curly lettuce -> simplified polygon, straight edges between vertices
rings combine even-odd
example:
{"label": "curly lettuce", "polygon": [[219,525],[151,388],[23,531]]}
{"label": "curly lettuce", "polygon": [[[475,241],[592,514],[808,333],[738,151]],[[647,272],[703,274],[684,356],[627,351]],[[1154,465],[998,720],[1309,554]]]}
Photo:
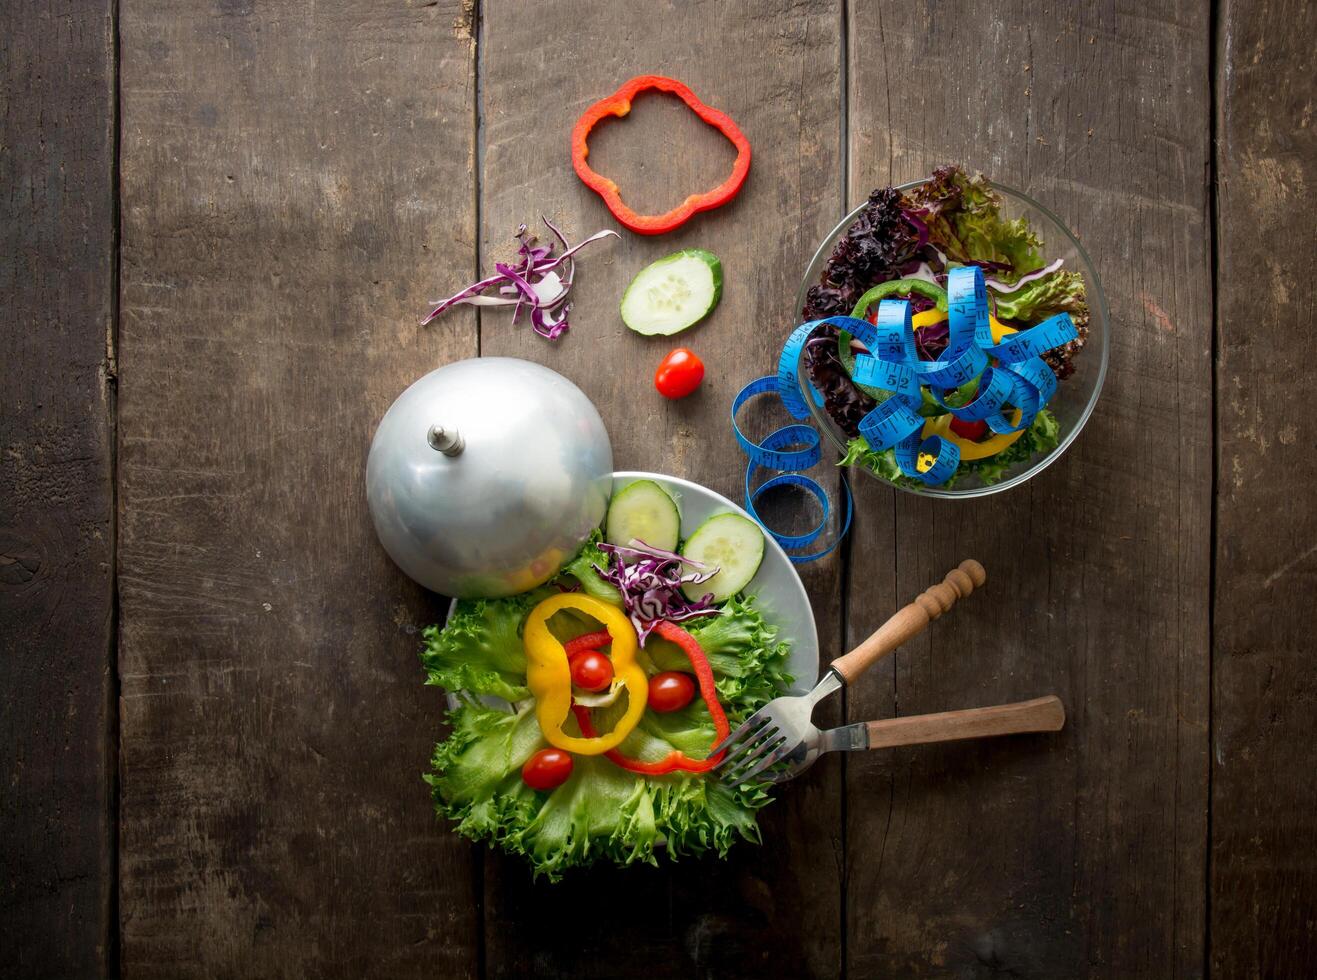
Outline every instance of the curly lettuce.
{"label": "curly lettuce", "polygon": [[420,656],[427,684],[440,686],[450,691],[463,691],[477,695],[493,695],[511,702],[529,697],[529,691],[525,684],[525,656],[521,638],[521,625],[530,609],[548,593],[539,590],[505,599],[459,601],[445,628],[431,625],[423,631],[424,645]]}
{"label": "curly lettuce", "polygon": [[563,574],[574,580],[586,594],[614,604],[620,604],[620,595],[617,589],[598,575],[594,568],[608,568],[610,558],[598,547],[603,535],[599,529],[595,529],[591,536],[577,556],[563,568]]}
{"label": "curly lettuce", "polygon": [[1014,464],[1027,461],[1040,454],[1044,454],[1056,448],[1059,442],[1059,424],[1056,418],[1050,411],[1043,409],[1038,414],[1029,428],[1025,430],[1017,440],[1001,452],[980,460],[967,461],[956,475],[977,474],[984,486],[999,482],[1006,477],[1008,471]]}
{"label": "curly lettuce", "polygon": [[1025,218],[1006,220],[1000,216],[1001,198],[982,174],[969,175],[960,167],[949,165],[937,169],[929,180],[909,192],[909,199],[930,230],[930,239],[951,261],[963,264],[971,262],[988,263],[1000,267],[999,277],[1010,282],[1045,265],[1041,256],[1042,242]]}
{"label": "curly lettuce", "polygon": [[683,775],[644,777],[625,771],[602,757],[575,757],[572,776],[549,794],[534,792],[520,778],[519,765],[542,745],[530,705],[514,715],[466,701],[450,715],[455,734],[435,749],[433,774],[427,776],[437,811],[455,821],[458,832],[474,840],[487,840],[527,860],[536,875],[559,881],[565,871],[604,859],[621,866],[637,863],[657,864],[656,849],[662,843],[671,858],[715,852],[722,858],[737,840],[760,841],[755,812],[770,800],[762,786],[730,787],[718,781]]}
{"label": "curly lettuce", "polygon": [[[428,681],[462,694],[449,716],[451,734],[436,746],[427,779],[436,811],[454,822],[457,832],[471,839],[487,841],[527,860],[535,875],[557,880],[569,869],[604,859],[619,865],[657,863],[656,849],[662,844],[670,858],[714,852],[723,857],[737,840],[760,841],[755,812],[770,800],[765,785],[730,786],[699,775],[676,773],[659,777],[634,774],[601,757],[575,756],[572,777],[550,793],[537,793],[523,783],[519,769],[532,754],[545,746],[525,685],[525,660],[519,633],[526,614],[547,591],[507,599],[459,602],[447,629],[429,628],[422,657]],[[752,597],[737,597],[727,602],[717,616],[685,624],[707,654],[723,706],[731,719],[739,719],[788,688],[788,647],[759,612]],[[675,749],[697,758],[706,756],[716,737],[708,707],[698,698],[684,708],[664,714],[649,711],[618,748],[628,757],[659,760]],[[690,668],[678,647],[653,636],[640,655],[651,670]],[[603,562],[594,539],[564,571],[563,584],[577,584],[592,595],[593,564]],[[620,701],[596,713],[596,725],[607,731],[625,706]],[[491,694],[519,704],[512,713],[476,700],[474,694]]]}
{"label": "curly lettuce", "polygon": [[[940,488],[953,488],[958,481],[976,475],[984,486],[1002,481],[1013,464],[1026,461],[1038,454],[1049,452],[1059,444],[1059,422],[1049,410],[1043,409],[1038,413],[1033,422],[1016,441],[1000,453],[982,459],[962,461],[953,475]],[[875,452],[861,436],[849,441],[847,452],[837,465],[859,465],[869,469],[883,479],[896,485],[917,488],[924,487],[920,481],[904,475],[897,464],[894,448]]]}
{"label": "curly lettuce", "polygon": [[857,435],[849,440],[846,453],[838,462],[838,466],[861,466],[870,470],[885,481],[901,486],[916,487],[922,486],[920,481],[905,476],[897,463],[894,449],[873,450],[865,438]]}
{"label": "curly lettuce", "polygon": [[996,314],[998,319],[1033,324],[1061,312],[1069,313],[1074,318],[1087,318],[1089,310],[1085,296],[1085,284],[1081,274],[1074,271],[1058,271],[1023,286],[1014,293],[1002,295],[996,298]]}

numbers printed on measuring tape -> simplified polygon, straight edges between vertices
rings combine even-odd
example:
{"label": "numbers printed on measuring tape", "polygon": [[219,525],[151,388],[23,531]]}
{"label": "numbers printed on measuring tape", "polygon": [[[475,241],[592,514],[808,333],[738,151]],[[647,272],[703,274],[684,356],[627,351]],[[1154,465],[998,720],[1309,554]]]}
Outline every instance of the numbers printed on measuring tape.
{"label": "numbers printed on measuring tape", "polygon": [[1077,330],[1068,314],[1060,313],[1035,326],[1007,337],[1000,343],[986,348],[986,353],[1005,363],[1021,362],[1038,356],[1046,351],[1062,345],[1078,337]]}
{"label": "numbers printed on measuring tape", "polygon": [[879,359],[868,354],[860,354],[855,357],[855,364],[852,374],[852,379],[856,384],[884,390],[898,392],[915,398],[919,398],[919,382],[914,372],[905,365]]}

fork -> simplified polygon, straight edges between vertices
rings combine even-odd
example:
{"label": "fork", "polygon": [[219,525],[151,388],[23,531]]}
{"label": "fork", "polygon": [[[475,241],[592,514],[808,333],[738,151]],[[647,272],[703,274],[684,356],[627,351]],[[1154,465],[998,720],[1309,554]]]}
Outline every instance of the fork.
{"label": "fork", "polygon": [[778,760],[783,766],[761,777],[773,783],[780,783],[800,775],[825,752],[877,749],[1024,733],[1060,731],[1064,725],[1065,713],[1063,704],[1054,694],[1023,702],[857,723],[830,730],[821,730],[810,724],[804,738],[786,755]]}
{"label": "fork", "polygon": [[726,750],[726,755],[714,768],[725,781],[743,782],[750,779],[795,751],[811,732],[819,732],[810,720],[815,704],[846,685],[852,683],[876,662],[922,632],[929,623],[951,609],[958,599],[965,597],[986,582],[986,572],[979,562],[968,558],[947,574],[942,582],[931,587],[897,612],[856,648],[833,661],[829,669],[809,694],[776,698],[757,711],[713,748],[713,755]]}

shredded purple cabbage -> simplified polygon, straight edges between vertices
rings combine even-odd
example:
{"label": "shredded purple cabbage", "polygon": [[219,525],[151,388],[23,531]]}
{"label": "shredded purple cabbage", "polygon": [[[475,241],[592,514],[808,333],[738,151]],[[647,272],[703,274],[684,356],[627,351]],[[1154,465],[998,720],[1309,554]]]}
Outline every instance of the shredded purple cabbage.
{"label": "shredded purple cabbage", "polygon": [[[567,300],[575,274],[574,254],[585,246],[609,236],[620,237],[615,231],[603,230],[574,245],[570,245],[560,230],[545,217],[543,221],[564,249],[555,256],[555,244],[539,244],[523,223],[516,231],[519,261],[515,264],[495,263],[495,275],[480,280],[446,299],[435,303],[435,307],[421,322],[426,326],[440,314],[456,305],[495,306],[513,306],[513,324],[519,321],[523,309],[529,309],[532,330],[549,340],[556,340],[569,329],[568,314],[572,306]],[[498,285],[497,295],[485,295],[485,291]]]}
{"label": "shredded purple cabbage", "polygon": [[921,360],[930,361],[937,360],[945,351],[949,342],[949,325],[947,321],[942,321],[927,325],[918,330],[914,331],[917,353]]}
{"label": "shredded purple cabbage", "polygon": [[905,219],[915,230],[918,236],[917,250],[925,247],[929,243],[930,232],[927,224],[915,209],[902,208],[902,213]]}
{"label": "shredded purple cabbage", "polygon": [[[641,647],[660,621],[681,622],[698,617],[719,614],[712,604],[713,596],[710,592],[694,603],[687,599],[682,590],[683,584],[700,584],[712,578],[721,570],[671,552],[649,547],[643,541],[633,540],[630,547],[601,543],[598,548],[610,556],[608,569],[592,566],[602,578],[618,589],[626,612],[639,637]],[[697,570],[683,574],[684,565]]]}

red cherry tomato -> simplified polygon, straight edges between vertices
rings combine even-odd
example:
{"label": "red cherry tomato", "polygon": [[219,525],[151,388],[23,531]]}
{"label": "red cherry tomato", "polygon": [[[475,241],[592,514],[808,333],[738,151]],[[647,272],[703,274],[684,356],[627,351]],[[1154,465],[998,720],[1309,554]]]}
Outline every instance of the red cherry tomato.
{"label": "red cherry tomato", "polygon": [[988,430],[987,422],[983,420],[969,421],[953,418],[950,424],[950,430],[958,436],[971,441],[979,441]]}
{"label": "red cherry tomato", "polygon": [[684,707],[692,701],[695,691],[695,686],[689,675],[675,671],[668,671],[656,675],[649,681],[648,707],[657,712],[664,713],[675,711]]}
{"label": "red cherry tomato", "polygon": [[597,651],[591,650],[580,653],[570,660],[571,679],[574,684],[586,691],[595,692],[607,689],[613,680],[614,672],[610,659]]}
{"label": "red cherry tomato", "polygon": [[660,394],[669,399],[678,399],[688,396],[697,389],[703,378],[705,371],[703,363],[693,352],[686,348],[677,348],[668,354],[660,364],[655,374],[655,385]]}
{"label": "red cherry tomato", "polygon": [[529,758],[522,768],[522,777],[524,782],[533,789],[541,791],[553,789],[565,782],[571,775],[574,764],[570,753],[554,748],[548,748],[537,751]]}

